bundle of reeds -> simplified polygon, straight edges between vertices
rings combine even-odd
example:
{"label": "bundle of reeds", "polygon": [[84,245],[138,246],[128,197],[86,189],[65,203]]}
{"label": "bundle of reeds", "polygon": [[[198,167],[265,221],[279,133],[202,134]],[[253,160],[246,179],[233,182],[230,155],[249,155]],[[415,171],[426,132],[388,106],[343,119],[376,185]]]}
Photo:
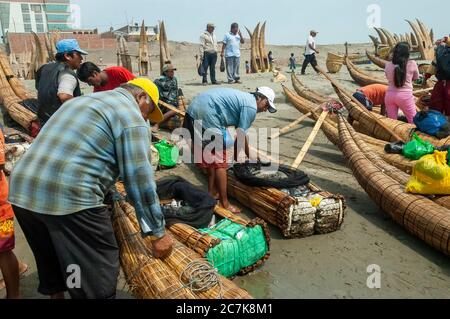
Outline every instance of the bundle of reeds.
{"label": "bundle of reeds", "polygon": [[[314,211],[309,210],[305,208],[298,198],[292,196],[280,190],[273,188],[250,187],[238,181],[233,174],[228,174],[228,193],[242,204],[250,209],[261,218],[280,229],[283,235],[287,238],[306,237],[320,232],[317,227],[320,222],[318,219],[318,214]],[[315,185],[311,183],[307,186],[311,193],[317,194],[321,196],[325,199],[333,199],[341,208],[339,212],[333,212],[335,222],[326,229],[322,229],[323,233],[336,231],[340,228],[343,222],[343,217],[345,209],[345,202],[343,198],[323,191]]]}
{"label": "bundle of reeds", "polygon": [[120,249],[120,261],[128,284],[133,295],[138,298],[145,299],[195,299],[196,297],[193,292],[186,288],[174,272],[169,269],[160,259],[153,258],[150,251],[144,244],[142,239],[136,229],[128,218],[116,204],[113,226],[114,225],[116,236]]}
{"label": "bundle of reeds", "polygon": [[[208,299],[252,299],[251,295],[245,290],[238,287],[232,282],[224,277],[216,273],[210,264],[199,255],[176,240],[174,238],[174,247],[172,253],[164,259],[159,260],[151,256],[152,248],[152,242],[148,239],[142,239],[138,233],[138,223],[133,209],[128,208],[127,213],[120,209],[123,205],[116,203],[115,208],[119,214],[114,222],[116,232],[126,226],[128,231],[124,234],[133,239],[134,246],[130,247],[125,244],[126,251],[121,254],[121,260],[123,269],[126,274],[131,272],[136,280],[127,276],[127,281],[132,288],[136,287],[135,294],[140,298],[156,298],[151,295],[147,296],[142,294],[149,291],[149,283],[160,282],[159,286],[153,285],[151,293],[158,298],[180,298],[191,299],[195,298]],[[136,254],[138,251],[147,257],[145,267],[138,268],[137,266],[140,260],[132,259],[128,255]],[[196,276],[192,279],[190,274],[195,274],[196,271],[202,271],[205,276]],[[136,274],[136,270],[145,268],[147,271]],[[162,281],[159,277],[160,275],[168,281]],[[119,234],[120,238],[124,238],[123,234]],[[141,254],[141,258],[145,259]]]}
{"label": "bundle of reeds", "polygon": [[[203,257],[207,257],[209,250],[221,244],[222,240],[200,231],[188,225],[181,223],[174,223],[176,224],[167,225],[166,227],[169,231],[172,234],[182,243]],[[259,268],[270,256],[270,234],[269,229],[265,221],[258,218],[248,221],[216,205],[214,213],[222,218],[226,218],[245,227],[254,227],[259,226],[262,228],[268,249],[268,252],[260,260],[250,267],[246,267],[240,270],[239,275],[245,275]],[[129,218],[134,220],[135,212],[133,207],[125,201],[117,201],[120,207]],[[126,197],[126,192],[122,183],[116,183],[116,189],[122,197]],[[137,220],[135,226],[138,227]]]}
{"label": "bundle of reeds", "polygon": [[22,82],[16,77],[8,60],[8,58],[5,53],[0,48],[0,68],[2,68],[4,76],[5,76],[14,92],[17,97],[22,100],[33,98],[36,98],[36,95],[31,93],[26,90]]}
{"label": "bundle of reeds", "polygon": [[16,96],[5,76],[1,67],[0,70],[0,102],[5,108],[11,118],[28,131],[30,130],[32,122],[38,119],[35,114],[19,104],[21,100]]}

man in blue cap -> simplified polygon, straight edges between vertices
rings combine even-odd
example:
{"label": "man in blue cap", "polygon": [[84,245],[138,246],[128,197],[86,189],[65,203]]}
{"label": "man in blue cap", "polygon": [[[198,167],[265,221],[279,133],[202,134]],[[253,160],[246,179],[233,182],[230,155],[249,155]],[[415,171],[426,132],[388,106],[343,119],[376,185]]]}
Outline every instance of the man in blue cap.
{"label": "man in blue cap", "polygon": [[36,78],[36,88],[38,92],[38,117],[42,128],[50,118],[61,106],[65,102],[75,97],[81,96],[81,92],[80,85],[74,70],[77,70],[83,61],[83,55],[87,55],[87,52],[81,49],[76,39],[65,39],[60,41],[56,45],[57,53],[55,57],[56,61],[44,65],[37,71]]}

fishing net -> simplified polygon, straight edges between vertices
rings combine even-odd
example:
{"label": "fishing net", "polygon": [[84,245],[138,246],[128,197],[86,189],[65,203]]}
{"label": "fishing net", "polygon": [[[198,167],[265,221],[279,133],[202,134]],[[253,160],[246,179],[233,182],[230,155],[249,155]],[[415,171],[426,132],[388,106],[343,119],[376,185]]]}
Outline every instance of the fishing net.
{"label": "fishing net", "polygon": [[241,182],[247,186],[258,187],[290,188],[301,186],[308,184],[310,181],[309,177],[302,171],[294,169],[288,166],[280,165],[277,170],[272,170],[260,163],[244,163],[242,164],[235,164],[232,169],[235,177]]}

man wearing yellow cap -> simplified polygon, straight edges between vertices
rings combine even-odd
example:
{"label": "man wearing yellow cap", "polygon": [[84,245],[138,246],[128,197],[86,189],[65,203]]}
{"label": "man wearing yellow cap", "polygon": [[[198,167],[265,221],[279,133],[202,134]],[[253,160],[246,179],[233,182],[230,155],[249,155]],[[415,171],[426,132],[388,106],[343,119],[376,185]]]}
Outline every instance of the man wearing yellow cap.
{"label": "man wearing yellow cap", "polygon": [[137,78],[114,90],[89,95],[68,101],[50,119],[31,148],[17,164],[11,175],[9,200],[13,206],[18,221],[35,256],[39,277],[39,293],[61,299],[67,289],[72,298],[114,298],[119,270],[119,252],[112,227],[111,214],[104,204],[105,194],[114,184],[119,176],[123,182],[129,199],[134,205],[142,236],[149,236],[153,242],[153,255],[158,258],[166,256],[171,252],[172,240],[165,232],[165,224],[156,193],[153,172],[150,162],[150,134],[147,119],[157,123],[164,117],[158,107],[159,95],[158,90],[154,83],[147,79]]}

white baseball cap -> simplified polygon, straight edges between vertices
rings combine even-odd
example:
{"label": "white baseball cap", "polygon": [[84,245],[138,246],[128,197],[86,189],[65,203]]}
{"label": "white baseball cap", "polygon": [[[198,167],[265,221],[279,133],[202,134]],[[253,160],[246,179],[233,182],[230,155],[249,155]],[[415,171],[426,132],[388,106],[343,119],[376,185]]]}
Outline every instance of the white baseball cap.
{"label": "white baseball cap", "polygon": [[271,113],[276,113],[277,111],[277,109],[274,104],[275,97],[275,93],[272,88],[266,87],[259,87],[256,92],[261,94],[263,95],[268,99],[269,105],[268,111]]}

